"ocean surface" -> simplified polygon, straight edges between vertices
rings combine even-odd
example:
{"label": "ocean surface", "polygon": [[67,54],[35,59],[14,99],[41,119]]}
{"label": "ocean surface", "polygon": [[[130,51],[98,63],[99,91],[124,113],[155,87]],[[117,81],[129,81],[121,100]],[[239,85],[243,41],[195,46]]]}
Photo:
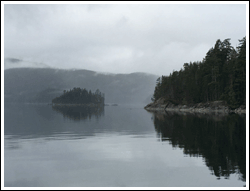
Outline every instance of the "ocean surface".
{"label": "ocean surface", "polygon": [[143,109],[144,105],[131,105],[106,106],[102,108],[62,107],[56,107],[44,104],[11,104],[5,103],[4,112],[4,187],[11,187],[242,187],[246,185],[246,117],[234,114],[228,115],[198,115],[169,113],[165,112],[152,113]]}

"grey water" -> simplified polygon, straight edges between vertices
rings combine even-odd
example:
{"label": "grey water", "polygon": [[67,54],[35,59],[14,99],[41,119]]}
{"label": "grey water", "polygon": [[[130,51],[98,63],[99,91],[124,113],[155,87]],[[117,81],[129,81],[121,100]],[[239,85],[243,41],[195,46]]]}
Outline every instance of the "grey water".
{"label": "grey water", "polygon": [[143,109],[144,105],[128,105],[108,106],[100,109],[55,107],[44,104],[5,104],[4,109],[4,187],[11,187],[241,187],[246,185],[246,117],[233,114],[224,116],[217,116],[168,113],[150,113]]}

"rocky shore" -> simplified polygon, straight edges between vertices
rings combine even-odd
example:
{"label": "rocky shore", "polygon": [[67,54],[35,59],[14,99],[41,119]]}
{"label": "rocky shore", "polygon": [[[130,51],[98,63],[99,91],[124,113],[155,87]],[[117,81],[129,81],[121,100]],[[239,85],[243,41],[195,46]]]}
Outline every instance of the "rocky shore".
{"label": "rocky shore", "polygon": [[214,101],[210,102],[193,104],[185,105],[176,105],[169,101],[164,98],[161,98],[151,103],[143,108],[149,111],[161,111],[159,110],[166,111],[174,111],[183,112],[202,113],[235,113],[242,114],[246,113],[246,107],[247,106],[243,105],[238,108],[233,110],[231,109],[230,108],[225,101]]}

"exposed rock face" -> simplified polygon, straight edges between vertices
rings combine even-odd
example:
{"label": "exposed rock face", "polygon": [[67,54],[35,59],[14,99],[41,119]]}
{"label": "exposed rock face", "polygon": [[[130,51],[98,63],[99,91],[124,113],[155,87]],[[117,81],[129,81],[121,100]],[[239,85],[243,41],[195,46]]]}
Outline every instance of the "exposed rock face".
{"label": "exposed rock face", "polygon": [[230,113],[232,112],[241,114],[242,113],[246,113],[246,107],[243,105],[238,108],[234,110],[232,110],[230,109],[225,101],[214,101],[210,102],[193,104],[185,105],[177,105],[172,103],[165,98],[161,98],[155,101],[156,102],[151,103],[144,107],[145,109],[150,111],[155,110],[177,111],[184,112],[189,112],[208,113]]}

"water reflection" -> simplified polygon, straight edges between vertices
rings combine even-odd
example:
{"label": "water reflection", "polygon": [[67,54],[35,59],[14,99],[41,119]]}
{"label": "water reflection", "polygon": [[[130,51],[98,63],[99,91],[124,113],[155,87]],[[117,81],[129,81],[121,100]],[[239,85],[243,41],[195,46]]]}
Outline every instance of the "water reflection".
{"label": "water reflection", "polygon": [[167,141],[174,147],[183,148],[184,155],[195,156],[203,156],[206,164],[214,175],[220,180],[220,177],[229,178],[230,174],[237,173],[239,174],[239,179],[246,182],[246,117],[234,114],[226,115],[203,115],[170,113],[153,113],[153,119],[156,132],[161,141]]}
{"label": "water reflection", "polygon": [[[41,104],[5,104],[5,119],[4,123],[5,127],[4,129],[5,139],[25,139],[46,138],[53,139],[76,138],[88,136],[93,136],[95,132],[94,131],[95,129],[91,126],[98,127],[98,121],[100,117],[104,115],[104,108],[87,108],[79,107],[67,109],[62,107],[60,108],[56,107],[52,108],[51,105]],[[70,120],[62,120],[63,115],[64,118]],[[90,118],[93,125],[90,124]],[[83,123],[78,123],[80,121]]]}
{"label": "water reflection", "polygon": [[97,119],[102,116],[104,115],[104,108],[103,106],[97,107],[79,106],[75,105],[77,106],[58,105],[53,105],[52,108],[53,110],[58,112],[62,114],[64,118],[68,118],[74,120],[74,121],[90,119],[92,115],[96,117]]}
{"label": "water reflection", "polygon": [[94,136],[100,133],[124,134],[143,135],[150,133],[154,133],[154,128],[153,130],[149,116],[152,115],[148,113],[142,108],[136,108],[132,109],[128,107],[107,107],[95,108],[91,108],[77,107],[73,109],[53,107],[51,105],[43,104],[5,104],[4,109],[5,114],[4,119],[4,129],[5,139],[32,139],[36,138],[57,139],[66,139],[85,138],[90,136]]}
{"label": "water reflection", "polygon": [[[105,115],[93,112],[89,121],[89,113],[83,114],[84,118],[76,117],[80,113],[58,111],[53,110],[51,105],[43,104],[4,104],[4,134],[5,186],[62,186],[92,187],[143,186],[148,187],[181,186],[185,187],[190,186],[242,186],[242,181],[237,180],[237,176],[231,176],[229,180],[222,179],[218,182],[214,175],[209,175],[207,166],[209,166],[212,172],[219,174],[218,178],[225,175],[219,175],[228,169],[229,173],[240,173],[245,181],[245,153],[242,154],[244,139],[238,139],[241,135],[241,119],[233,123],[226,116],[214,117],[181,116],[169,114],[150,114],[143,109],[129,106],[105,107]],[[203,156],[206,161],[207,167],[203,162],[201,157],[184,157],[180,147],[184,148],[185,156]],[[206,133],[210,137],[206,140],[201,132]],[[227,140],[231,136],[231,145],[227,146]],[[165,143],[157,141],[155,136],[156,131],[159,139]],[[217,141],[213,146],[207,141]],[[215,129],[218,135],[213,138]],[[173,149],[169,143],[179,149]],[[217,123],[217,128],[210,126]],[[223,140],[222,132],[227,137]],[[202,146],[202,138],[206,144]],[[209,148],[212,146],[219,148],[213,149]],[[225,127],[229,123],[231,127]],[[227,128],[232,130],[227,132]],[[222,157],[227,159],[218,159]],[[225,146],[221,147],[224,142]]]}

